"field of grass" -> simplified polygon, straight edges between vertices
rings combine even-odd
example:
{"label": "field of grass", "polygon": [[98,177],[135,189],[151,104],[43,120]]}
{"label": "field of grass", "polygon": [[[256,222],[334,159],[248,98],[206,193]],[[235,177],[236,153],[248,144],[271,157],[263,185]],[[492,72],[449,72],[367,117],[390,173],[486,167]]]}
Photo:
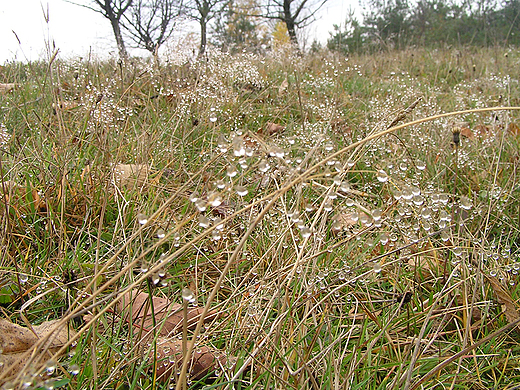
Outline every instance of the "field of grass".
{"label": "field of grass", "polygon": [[[53,334],[9,357],[6,333],[0,335],[0,382],[4,388],[139,389],[207,388],[266,389],[512,389],[520,380],[520,313],[517,309],[520,262],[520,178],[516,177],[520,159],[520,111],[506,108],[520,106],[520,52],[516,50],[467,48],[458,50],[412,50],[346,58],[323,52],[302,57],[284,48],[264,56],[212,54],[201,60],[163,59],[160,64],[138,60],[125,64],[84,59],[23,64],[9,63],[0,68],[0,83],[14,83],[12,90],[0,93],[1,212],[0,317],[27,328],[55,319],[53,329],[66,334],[59,346],[48,347]],[[209,320],[165,334],[174,312],[201,314]],[[193,366],[188,352],[182,367],[182,350],[209,357],[205,372]],[[146,292],[141,308],[149,314],[136,318],[128,296]],[[159,315],[161,302],[180,304]]]}

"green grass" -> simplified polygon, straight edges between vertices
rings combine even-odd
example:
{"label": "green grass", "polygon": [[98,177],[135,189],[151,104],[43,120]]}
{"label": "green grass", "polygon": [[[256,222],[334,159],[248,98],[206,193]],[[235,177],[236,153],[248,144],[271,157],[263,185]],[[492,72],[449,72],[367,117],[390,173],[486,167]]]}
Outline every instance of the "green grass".
{"label": "green grass", "polygon": [[[489,278],[501,283],[514,302],[518,296],[519,216],[518,137],[506,130],[511,123],[520,123],[516,110],[484,111],[491,106],[520,106],[518,50],[464,48],[450,51],[411,50],[345,58],[323,52],[301,57],[290,52],[273,52],[266,56],[211,54],[208,59],[177,65],[165,61],[158,67],[139,59],[121,68],[117,63],[76,60],[4,65],[0,70],[0,82],[18,84],[16,90],[0,96],[0,120],[9,135],[1,148],[1,176],[22,186],[2,202],[0,277],[3,316],[23,325],[62,318],[80,332],[51,376],[35,365],[10,378],[0,377],[6,389],[30,375],[35,388],[56,380],[65,388],[172,388],[174,381],[157,382],[153,375],[155,343],[139,343],[136,331],[112,307],[128,289],[137,289],[181,303],[181,289],[190,286],[200,307],[206,305],[222,314],[208,326],[197,329],[195,350],[204,344],[238,360],[199,382],[187,378],[193,388],[225,388],[231,379],[239,389],[297,388],[410,389],[429,373],[424,388],[502,388],[518,380],[518,327],[501,332],[515,314],[502,313],[501,298]],[[119,164],[146,164],[150,171],[145,180],[115,185],[114,168]],[[422,99],[396,125],[445,113],[474,109],[472,113],[444,116],[387,131],[391,123],[418,99]],[[454,147],[452,130],[465,121],[475,136]],[[256,134],[268,121],[286,126],[284,132],[267,137]],[[481,340],[486,342],[438,370],[435,366]],[[153,287],[158,271],[166,271],[165,286]],[[217,192],[222,198],[221,206],[207,204]],[[210,228],[199,226],[201,214],[210,220]],[[72,363],[80,366],[77,376],[67,372]],[[236,186],[248,188],[246,196],[236,194]],[[140,212],[149,218],[143,226],[137,220]],[[380,171],[385,170],[389,180],[379,181]],[[96,319],[83,316],[85,306]],[[398,303],[408,291],[410,302]],[[196,192],[201,203],[189,201]],[[496,338],[483,340],[497,330]]]}

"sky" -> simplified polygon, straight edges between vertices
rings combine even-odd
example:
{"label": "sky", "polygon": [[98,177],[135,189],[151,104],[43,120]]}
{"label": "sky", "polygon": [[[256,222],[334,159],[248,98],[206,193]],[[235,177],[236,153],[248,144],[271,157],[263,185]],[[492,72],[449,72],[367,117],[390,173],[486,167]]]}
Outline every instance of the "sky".
{"label": "sky", "polygon": [[[0,0],[0,64],[15,60],[23,61],[47,58],[58,48],[61,58],[71,58],[75,56],[87,56],[91,53],[99,57],[110,55],[118,55],[109,21],[98,13],[70,3],[64,0]],[[320,11],[315,22],[307,28],[306,33],[310,39],[317,38],[320,42],[325,43],[334,24],[343,24],[349,9],[358,7],[358,0],[329,0]]]}

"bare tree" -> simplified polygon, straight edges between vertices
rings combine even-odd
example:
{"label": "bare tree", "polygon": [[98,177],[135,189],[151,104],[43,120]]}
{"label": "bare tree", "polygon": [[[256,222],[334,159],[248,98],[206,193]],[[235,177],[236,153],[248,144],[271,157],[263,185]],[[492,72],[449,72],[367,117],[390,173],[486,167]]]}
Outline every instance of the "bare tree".
{"label": "bare tree", "polygon": [[298,41],[296,32],[296,28],[303,28],[310,24],[315,18],[317,11],[329,0],[267,0],[265,7],[265,12],[263,16],[268,19],[280,20],[286,25],[288,33],[292,43],[298,46]]}
{"label": "bare tree", "polygon": [[92,6],[73,2],[74,1],[69,1],[70,3],[81,6],[102,14],[106,18],[110,21],[118,49],[120,58],[127,59],[128,55],[122,33],[122,18],[132,4],[133,0],[91,0]]}
{"label": "bare tree", "polygon": [[222,13],[230,0],[190,0],[186,5],[187,14],[189,18],[198,21],[200,28],[200,33],[201,35],[200,40],[199,55],[203,55],[206,49],[207,43],[207,38],[208,24],[217,14]]}
{"label": "bare tree", "polygon": [[158,47],[166,41],[172,34],[177,20],[182,12],[182,0],[133,0],[133,3],[128,13],[124,15],[124,21],[123,25],[128,35],[138,47],[144,48],[152,53],[156,53]]}

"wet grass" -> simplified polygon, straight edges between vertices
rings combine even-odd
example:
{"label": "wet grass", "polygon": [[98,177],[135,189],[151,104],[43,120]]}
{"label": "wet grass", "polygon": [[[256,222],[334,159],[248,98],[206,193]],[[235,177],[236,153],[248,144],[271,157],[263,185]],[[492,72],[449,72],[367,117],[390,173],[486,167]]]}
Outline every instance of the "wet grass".
{"label": "wet grass", "polygon": [[[82,388],[174,388],[176,379],[156,382],[153,341],[144,355],[131,327],[113,308],[127,290],[140,290],[181,303],[182,288],[191,288],[198,306],[214,309],[222,315],[188,335],[194,349],[208,345],[223,355],[237,357],[236,363],[223,366],[200,383],[188,377],[189,386],[213,388],[307,388],[318,389],[502,388],[518,380],[519,347],[516,338],[519,256],[518,111],[486,108],[520,105],[518,51],[467,49],[444,51],[413,50],[346,59],[324,52],[303,57],[281,50],[265,56],[213,54],[201,61],[171,57],[158,66],[138,60],[121,67],[118,63],[76,60],[6,65],[0,69],[0,82],[18,84],[14,91],[0,96],[2,132],[2,181],[16,183],[2,203],[0,280],[3,315],[14,322],[37,324],[49,319],[65,319],[80,333],[50,371],[29,367],[3,385],[7,389],[29,378],[34,386]],[[142,177],[120,175],[121,163],[147,171]],[[270,123],[285,126],[269,135]]]}

